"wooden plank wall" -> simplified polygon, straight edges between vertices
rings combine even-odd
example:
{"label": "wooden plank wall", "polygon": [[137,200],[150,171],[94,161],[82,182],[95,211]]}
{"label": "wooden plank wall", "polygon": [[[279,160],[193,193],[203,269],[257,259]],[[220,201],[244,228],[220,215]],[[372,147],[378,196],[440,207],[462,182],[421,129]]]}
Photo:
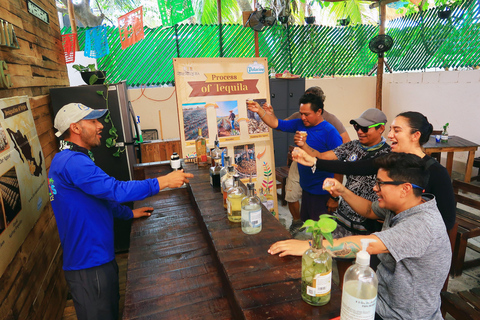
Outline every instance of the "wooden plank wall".
{"label": "wooden plank wall", "polygon": [[[29,96],[36,127],[45,158],[46,167],[48,171],[58,143],[54,135],[49,94],[49,88],[69,85],[64,58],[55,0],[34,0],[35,3],[48,12],[50,20],[48,25],[27,12],[26,0],[1,0],[0,5],[0,18],[13,24],[20,48],[14,49],[0,46],[0,60],[6,61],[13,86],[7,89],[0,87],[0,98],[24,95]],[[51,205],[47,204],[39,219],[29,234],[5,272],[0,278],[0,319],[60,319],[66,302],[67,288],[62,269],[62,251]]]}

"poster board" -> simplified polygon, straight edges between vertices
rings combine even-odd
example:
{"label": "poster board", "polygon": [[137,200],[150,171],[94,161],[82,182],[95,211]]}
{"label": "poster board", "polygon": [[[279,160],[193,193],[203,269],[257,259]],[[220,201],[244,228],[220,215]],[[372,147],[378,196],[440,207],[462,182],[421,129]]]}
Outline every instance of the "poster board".
{"label": "poster board", "polygon": [[39,217],[49,199],[46,168],[44,162],[44,158],[27,96],[7,98],[0,100],[0,258],[0,277],[15,255]]}
{"label": "poster board", "polygon": [[268,74],[268,63],[266,58],[173,58],[177,102],[182,150],[184,158],[195,157],[195,140],[198,135],[198,128],[202,128],[202,134],[207,140],[207,145],[210,149],[214,147],[215,138],[217,133],[221,149],[226,147],[243,183],[248,183],[250,172],[257,191],[262,187],[264,191],[268,185],[274,198],[274,210],[278,220],[278,209],[276,188],[274,155],[272,131],[260,118],[257,114],[247,110],[246,101],[251,99],[256,101],[261,105],[266,102],[270,104],[270,98]]}

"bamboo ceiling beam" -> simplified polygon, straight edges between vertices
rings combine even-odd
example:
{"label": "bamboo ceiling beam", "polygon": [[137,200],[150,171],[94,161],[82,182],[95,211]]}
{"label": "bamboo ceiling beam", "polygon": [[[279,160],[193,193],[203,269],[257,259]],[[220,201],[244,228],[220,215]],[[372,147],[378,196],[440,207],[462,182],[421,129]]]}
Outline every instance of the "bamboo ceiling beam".
{"label": "bamboo ceiling beam", "polygon": [[71,26],[72,33],[75,34],[75,42],[74,40],[75,46],[75,51],[79,51],[79,46],[78,39],[76,22],[75,18],[74,7],[72,1],[73,0],[68,0],[68,3],[67,3],[69,18]]}
{"label": "bamboo ceiling beam", "polygon": [[[384,58],[383,54],[378,56],[377,76],[376,87],[376,108],[382,111],[382,102],[383,84],[384,62]],[[379,31],[379,35],[384,35],[385,33],[386,10],[386,6],[382,0],[379,9],[380,22]]]}

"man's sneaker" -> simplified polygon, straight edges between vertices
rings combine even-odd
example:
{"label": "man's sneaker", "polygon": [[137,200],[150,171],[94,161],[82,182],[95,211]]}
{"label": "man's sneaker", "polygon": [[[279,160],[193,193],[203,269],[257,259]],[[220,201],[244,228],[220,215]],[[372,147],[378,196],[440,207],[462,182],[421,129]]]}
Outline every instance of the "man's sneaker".
{"label": "man's sneaker", "polygon": [[293,237],[298,233],[303,225],[303,221],[299,220],[293,220],[291,225],[289,229],[289,231]]}

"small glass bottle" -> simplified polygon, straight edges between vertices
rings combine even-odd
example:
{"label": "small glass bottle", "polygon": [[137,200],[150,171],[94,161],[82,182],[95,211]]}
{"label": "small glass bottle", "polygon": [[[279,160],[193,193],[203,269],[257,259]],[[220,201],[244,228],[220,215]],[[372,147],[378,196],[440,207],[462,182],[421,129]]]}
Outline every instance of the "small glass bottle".
{"label": "small glass bottle", "polygon": [[448,143],[448,140],[449,138],[447,129],[449,124],[447,123],[443,126],[443,130],[441,136],[441,143]]}
{"label": "small glass bottle", "polygon": [[239,175],[235,173],[234,178],[234,183],[233,187],[228,190],[227,201],[227,209],[228,219],[232,222],[241,222],[241,202],[245,195],[243,188],[239,186]]}
{"label": "small glass bottle", "polygon": [[210,183],[212,187],[220,187],[220,172],[222,168],[221,165],[221,151],[218,146],[218,140],[216,140],[215,143],[215,147],[212,151],[211,154],[213,161],[213,166],[209,169],[210,175]]}
{"label": "small glass bottle", "polygon": [[200,127],[198,130],[198,136],[195,141],[196,153],[197,159],[197,163],[198,167],[201,167],[208,166],[207,147],[206,143],[206,139],[202,136],[202,130]]}
{"label": "small glass bottle", "polygon": [[223,199],[224,208],[227,209],[227,204],[226,199],[227,201],[228,190],[233,187],[234,182],[233,179],[235,172],[235,171],[234,167],[230,165],[229,167],[228,165],[228,171],[225,175],[222,183],[222,187]]}
{"label": "small glass bottle", "polygon": [[261,187],[256,195],[260,199],[262,204],[266,207],[267,207],[267,198],[265,197],[263,187]]}
{"label": "small glass bottle", "polygon": [[224,159],[224,164],[220,172],[220,178],[221,190],[223,193],[223,184],[225,175],[228,173],[228,168],[230,164],[230,157],[228,156],[227,155]]}
{"label": "small glass bottle", "polygon": [[309,304],[315,306],[321,306],[326,304],[330,301],[331,293],[332,262],[332,258],[322,244],[323,236],[319,230],[314,230],[312,233],[311,247],[307,250],[305,252],[302,257],[302,276],[301,291],[302,299]]}
{"label": "small glass bottle", "polygon": [[217,159],[218,157],[220,164],[222,159],[222,151],[219,146],[219,143],[217,135],[214,144],[214,148],[211,150],[210,155],[211,155],[212,167],[215,166],[215,159]]}
{"label": "small glass bottle", "polygon": [[261,202],[259,198],[255,194],[255,187],[254,183],[247,183],[247,190],[248,192],[246,197],[244,197],[241,203],[241,227],[243,232],[247,234],[255,234],[260,232],[262,228],[262,211]]}
{"label": "small glass bottle", "polygon": [[274,196],[271,194],[270,187],[267,186],[264,195],[267,200],[265,205],[266,207],[275,218],[276,216],[274,205]]}

